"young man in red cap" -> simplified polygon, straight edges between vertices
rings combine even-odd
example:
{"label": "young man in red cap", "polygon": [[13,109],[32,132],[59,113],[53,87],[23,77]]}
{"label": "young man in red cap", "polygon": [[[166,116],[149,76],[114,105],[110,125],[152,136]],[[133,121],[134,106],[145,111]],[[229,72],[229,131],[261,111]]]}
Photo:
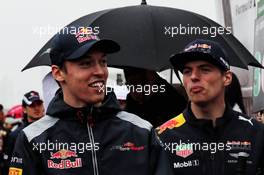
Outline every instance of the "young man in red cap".
{"label": "young man in red cap", "polygon": [[106,94],[106,82],[108,75],[106,55],[120,51],[120,47],[117,43],[111,40],[101,40],[94,34],[86,30],[79,30],[76,34],[60,33],[55,36],[51,50],[50,56],[52,64],[51,68],[53,76],[60,85],[61,89],[49,104],[46,116],[24,129],[18,138],[17,142],[11,163],[10,174],[37,175],[41,174],[50,175],[58,174],[63,175],[75,174],[112,175],[163,175],[171,174],[165,153],[158,141],[152,126],[146,121],[133,114],[122,111],[121,110],[113,93]]}
{"label": "young man in red cap", "polygon": [[225,103],[225,88],[232,82],[232,72],[230,71],[228,58],[219,44],[212,41],[199,39],[192,42],[185,47],[184,51],[171,57],[170,61],[174,67],[175,71],[180,71],[183,75],[183,83],[189,98],[189,104],[183,113],[170,120],[156,129],[170,158],[170,162],[174,169],[174,175],[178,174],[187,175],[191,174],[202,175],[208,174],[213,175],[233,175],[237,174],[250,175],[263,173],[264,159],[264,126],[247,115],[232,110],[232,108]]}

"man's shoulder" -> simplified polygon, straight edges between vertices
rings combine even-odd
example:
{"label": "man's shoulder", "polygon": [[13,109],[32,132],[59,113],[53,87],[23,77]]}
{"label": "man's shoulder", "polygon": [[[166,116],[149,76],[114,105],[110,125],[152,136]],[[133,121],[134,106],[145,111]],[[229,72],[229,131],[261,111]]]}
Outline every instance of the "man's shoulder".
{"label": "man's shoulder", "polygon": [[14,131],[10,132],[11,133],[7,136],[12,139],[17,137],[20,132],[26,127],[25,124],[21,124],[21,125],[17,127]]}
{"label": "man's shoulder", "polygon": [[119,111],[121,112],[118,112],[116,116],[120,119],[124,121],[128,122],[133,125],[137,127],[145,129],[150,131],[153,127],[149,122],[145,120],[134,114],[124,111]]}
{"label": "man's shoulder", "polygon": [[29,142],[34,138],[40,135],[48,129],[53,126],[57,123],[59,119],[54,117],[48,116],[50,115],[45,115],[45,116],[31,124],[24,128],[23,131],[28,139]]}
{"label": "man's shoulder", "polygon": [[235,117],[235,120],[236,118],[238,124],[241,123],[239,124],[243,124],[250,127],[259,127],[264,129],[264,124],[261,123],[256,120],[253,116],[249,116],[249,115],[241,113],[242,112],[234,111],[233,109],[232,113],[233,111],[233,117]]}

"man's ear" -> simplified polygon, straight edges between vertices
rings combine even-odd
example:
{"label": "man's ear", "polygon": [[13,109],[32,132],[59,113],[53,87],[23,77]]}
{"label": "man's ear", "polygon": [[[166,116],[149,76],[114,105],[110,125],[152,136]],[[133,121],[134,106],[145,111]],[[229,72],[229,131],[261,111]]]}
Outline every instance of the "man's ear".
{"label": "man's ear", "polygon": [[64,74],[65,74],[63,70],[56,65],[52,65],[51,68],[52,73],[53,77],[56,81],[60,82],[64,81]]}
{"label": "man's ear", "polygon": [[227,86],[231,84],[232,80],[232,75],[233,73],[229,70],[225,72],[224,75],[224,85]]}

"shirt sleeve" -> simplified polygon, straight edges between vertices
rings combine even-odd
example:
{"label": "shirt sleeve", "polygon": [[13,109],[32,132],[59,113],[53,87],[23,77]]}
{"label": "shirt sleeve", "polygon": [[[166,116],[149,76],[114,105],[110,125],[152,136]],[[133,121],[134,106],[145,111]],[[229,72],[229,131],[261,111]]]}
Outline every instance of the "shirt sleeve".
{"label": "shirt sleeve", "polygon": [[173,175],[172,167],[170,165],[169,160],[166,153],[161,145],[161,143],[157,136],[155,131],[152,128],[151,133],[152,142],[151,145],[152,145],[151,152],[151,175]]}
{"label": "shirt sleeve", "polygon": [[16,141],[13,153],[11,158],[10,161],[9,175],[42,175],[43,171],[40,165],[40,162],[38,152],[33,149],[34,147],[29,143],[27,138],[24,132],[22,131],[21,131],[16,140]]}

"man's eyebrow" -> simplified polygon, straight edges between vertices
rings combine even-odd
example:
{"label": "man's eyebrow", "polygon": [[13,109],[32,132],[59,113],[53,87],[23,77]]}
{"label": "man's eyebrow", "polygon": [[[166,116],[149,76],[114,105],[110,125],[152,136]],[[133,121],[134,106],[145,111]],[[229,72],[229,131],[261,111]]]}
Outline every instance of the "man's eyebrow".
{"label": "man's eyebrow", "polygon": [[[205,67],[212,68],[213,66],[213,65],[205,63],[199,65],[196,67],[203,68],[207,68]],[[185,65],[183,68],[184,69],[192,69],[192,67],[190,66]]]}
{"label": "man's eyebrow", "polygon": [[[87,58],[91,58],[91,53],[88,53],[84,55],[81,57]],[[106,57],[107,55],[108,54],[104,53],[103,52],[102,57]]]}
{"label": "man's eyebrow", "polygon": [[213,68],[214,66],[210,64],[202,64],[197,67],[204,68]]}

